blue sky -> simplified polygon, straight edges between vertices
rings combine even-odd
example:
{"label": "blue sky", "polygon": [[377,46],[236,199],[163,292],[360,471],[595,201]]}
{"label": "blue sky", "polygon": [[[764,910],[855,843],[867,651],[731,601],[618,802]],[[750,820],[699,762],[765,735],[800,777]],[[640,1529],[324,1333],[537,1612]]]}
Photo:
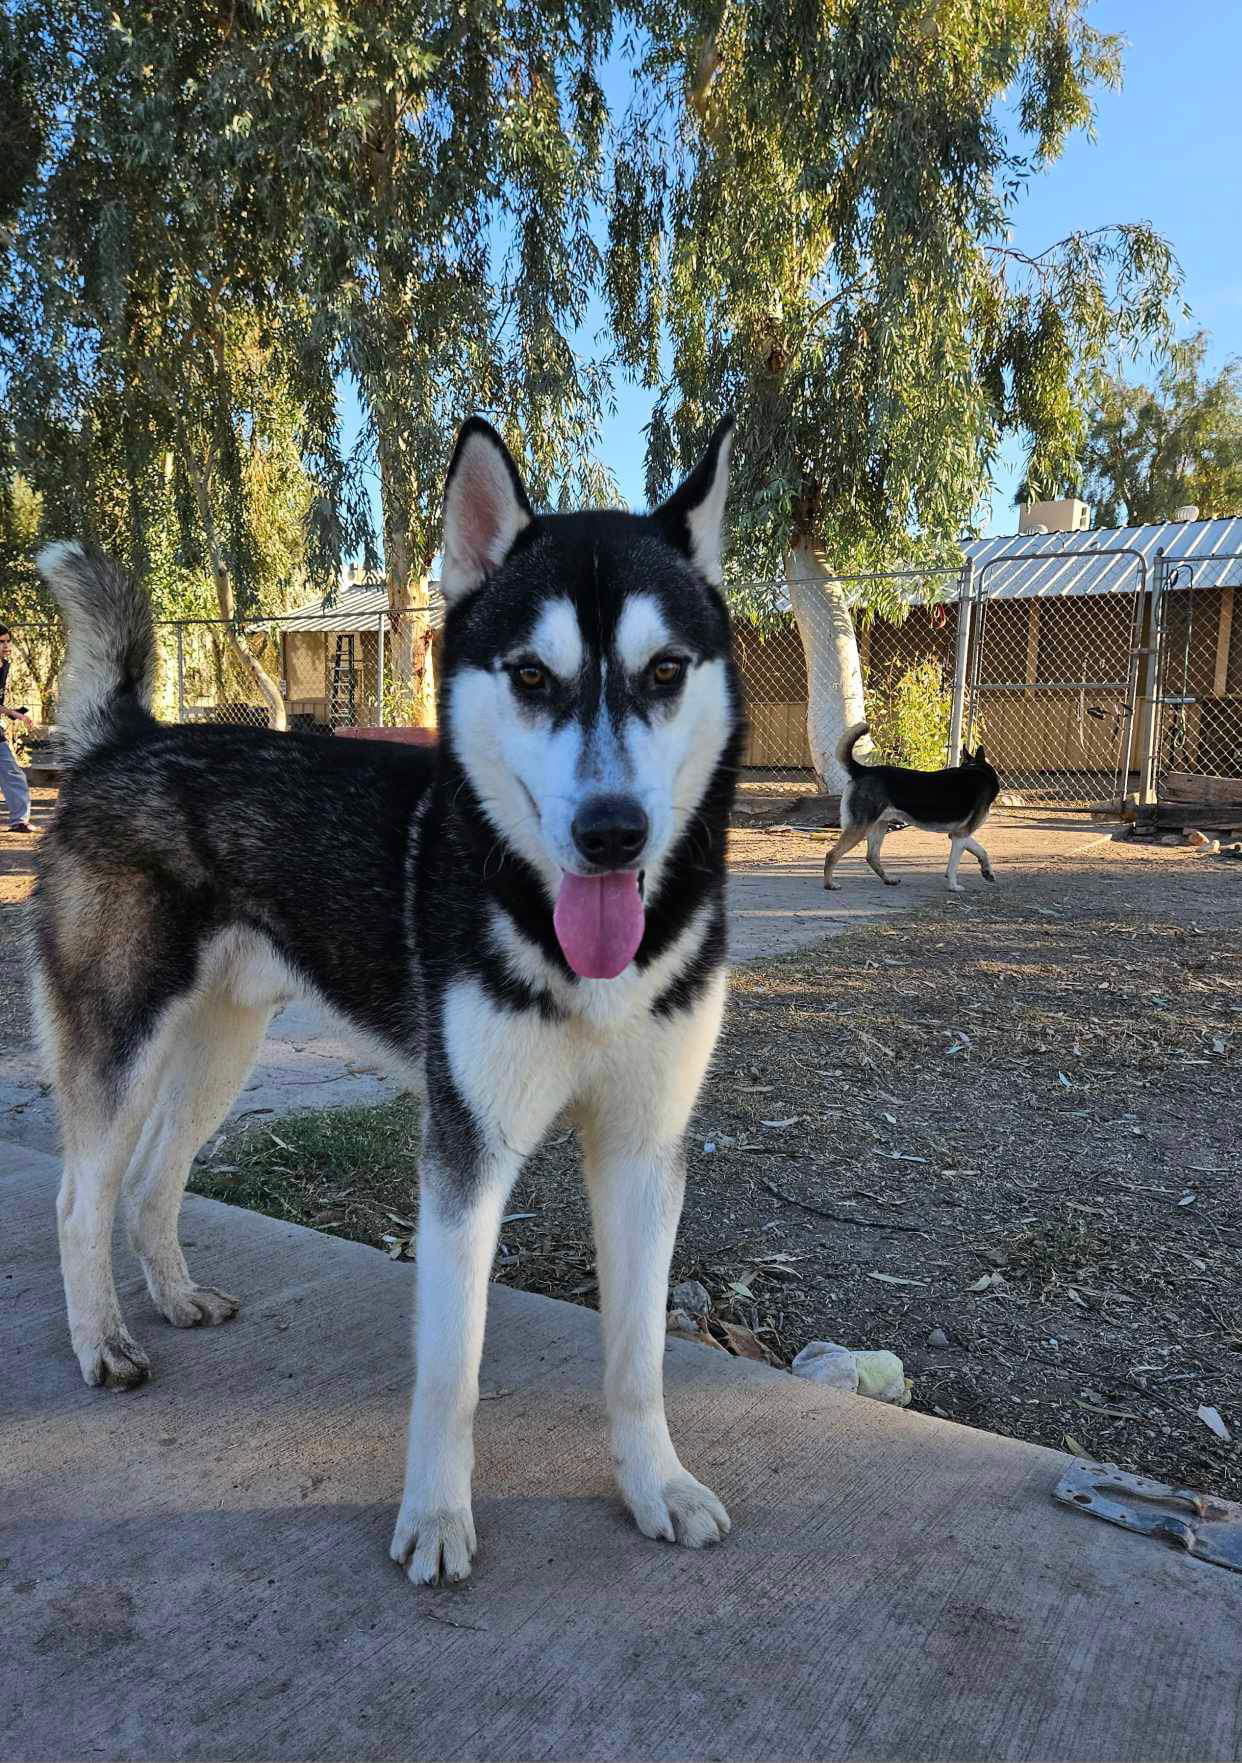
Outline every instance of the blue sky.
{"label": "blue sky", "polygon": [[[1193,312],[1186,331],[1202,327],[1211,332],[1214,361],[1242,352],[1242,6],[1217,2],[1173,8],[1156,0],[1108,0],[1090,10],[1090,22],[1101,31],[1122,33],[1128,41],[1123,89],[1100,97],[1096,142],[1076,135],[1055,167],[1031,183],[1014,223],[1014,244],[1034,252],[1075,230],[1124,221],[1148,221],[1172,243],[1185,273],[1185,297]],[[617,417],[606,426],[603,451],[632,504],[643,505],[642,428],[650,411],[647,395],[622,386]],[[996,473],[989,533],[1009,533],[1018,527],[1013,498],[1021,473],[1020,451],[1013,445]]]}
{"label": "blue sky", "polygon": [[[1219,1],[1175,7],[1152,0],[1108,1],[1092,8],[1089,19],[1098,30],[1121,33],[1127,41],[1123,90],[1100,96],[1096,142],[1075,136],[1059,163],[1032,184],[1014,225],[1015,243],[1034,251],[1072,231],[1119,221],[1147,220],[1172,243],[1185,273],[1184,296],[1193,313],[1181,331],[1208,330],[1215,364],[1242,353],[1242,86],[1242,8]],[[1017,524],[1012,502],[1021,469],[1016,449],[1012,449],[996,479],[990,533],[1013,532]]]}
{"label": "blue sky", "polygon": [[[1123,90],[1099,95],[1096,141],[1072,137],[1060,162],[1030,184],[1013,226],[1014,244],[1034,253],[1075,230],[1128,221],[1148,221],[1171,242],[1185,271],[1184,296],[1193,313],[1182,332],[1203,328],[1211,334],[1214,363],[1242,353],[1242,19],[1242,7],[1219,0],[1177,8],[1154,0],[1102,0],[1088,15],[1096,29],[1123,34],[1127,42]],[[650,412],[650,395],[635,387],[618,385],[616,415],[605,424],[601,449],[631,506],[643,507],[643,429]],[[1009,446],[996,471],[989,533],[1012,533],[1018,524],[1012,498],[1021,474],[1020,449]]]}

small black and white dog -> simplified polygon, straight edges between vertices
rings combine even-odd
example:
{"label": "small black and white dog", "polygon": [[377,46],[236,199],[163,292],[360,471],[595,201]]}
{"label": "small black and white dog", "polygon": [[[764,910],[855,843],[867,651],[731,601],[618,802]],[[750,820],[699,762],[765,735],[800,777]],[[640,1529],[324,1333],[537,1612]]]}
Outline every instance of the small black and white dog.
{"label": "small black and white dog", "polygon": [[404,1488],[390,1552],[414,1583],[464,1579],[473,1559],[472,1440],[489,1278],[506,1197],[522,1165],[564,1110],[578,1127],[594,1221],[613,1459],[622,1496],[644,1534],[701,1548],[730,1529],[723,1504],[682,1466],[666,1425],[662,1384],[668,1273],[684,1188],[684,1134],[720,1030],[725,988],[725,839],[744,727],[720,572],[731,421],[721,423],[696,471],[650,516],[601,511],[538,517],[499,435],[477,418],[462,428],[445,487],[442,589],[447,608],[438,752],[223,727],[166,727],[150,715],[156,645],[148,596],[76,543],[48,547],[38,561],[70,627],[61,727],[73,762],[39,858],[34,994],[41,1039],[59,1091],[65,1157],[57,1219],[72,1344],[87,1384],[126,1388],[146,1378],[150,1362],[122,1319],[110,1263],[113,1216],[120,1202],[155,1307],[177,1328],[226,1322],[240,1300],[191,1276],[178,1239],[178,1213],[192,1159],[241,1089],[273,1012],[295,996],[313,997],[426,1095],[420,1178],[415,1385]]}
{"label": "small black and white dog", "polygon": [[841,884],[833,879],[834,868],[844,854],[866,838],[868,864],[887,886],[898,885],[898,879],[888,875],[881,862],[881,845],[888,831],[907,825],[945,834],[951,841],[947,880],[950,891],[963,891],[956,877],[963,850],[970,850],[978,860],[985,880],[995,880],[986,849],[973,836],[986,819],[1001,787],[997,773],[987,762],[982,745],[959,766],[931,772],[886,765],[866,766],[852,756],[855,745],[869,729],[865,721],[848,728],[837,748],[837,760],[846,767],[850,778],[841,801],[841,836],[824,860],[824,889],[838,889]]}

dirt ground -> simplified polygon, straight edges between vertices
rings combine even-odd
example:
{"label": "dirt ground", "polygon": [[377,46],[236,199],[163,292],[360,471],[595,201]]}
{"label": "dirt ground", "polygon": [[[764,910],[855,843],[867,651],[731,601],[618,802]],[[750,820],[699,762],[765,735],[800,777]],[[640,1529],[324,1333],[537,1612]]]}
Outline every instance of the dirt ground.
{"label": "dirt ground", "polygon": [[[719,1316],[749,1329],[783,1362],[813,1338],[894,1351],[904,1360],[916,1408],[1224,1493],[1242,1494],[1242,1123],[1237,1081],[1242,1038],[1242,864],[1112,842],[1083,855],[855,932],[794,956],[736,970],[727,1027],[691,1140],[688,1189],[673,1278],[701,1280]],[[506,1227],[501,1280],[591,1302],[588,1225],[569,1143],[544,1150],[508,1208],[536,1214]],[[1219,1441],[1197,1412],[1216,1407],[1235,1437]]]}
{"label": "dirt ground", "polygon": [[[798,953],[736,970],[726,1031],[691,1133],[687,1197],[673,1280],[698,1279],[711,1296],[707,1328],[718,1340],[740,1326],[783,1364],[812,1338],[899,1353],[918,1409],[1238,1497],[1242,1492],[1242,1118],[1237,1092],[1242,1040],[1242,863],[1115,841],[1047,864],[1011,867],[997,887],[944,896]],[[318,1116],[236,1129],[216,1143],[196,1187],[400,1252],[414,1215],[411,1106],[376,1111],[370,1133]],[[596,1296],[588,1220],[572,1137],[559,1132],[531,1164],[509,1204],[495,1279],[590,1305]],[[25,853],[0,853],[0,898],[17,896]],[[11,933],[0,943],[0,982],[19,970]],[[1216,1408],[1234,1436],[1219,1440],[1198,1412]],[[880,887],[866,871],[849,888]]]}

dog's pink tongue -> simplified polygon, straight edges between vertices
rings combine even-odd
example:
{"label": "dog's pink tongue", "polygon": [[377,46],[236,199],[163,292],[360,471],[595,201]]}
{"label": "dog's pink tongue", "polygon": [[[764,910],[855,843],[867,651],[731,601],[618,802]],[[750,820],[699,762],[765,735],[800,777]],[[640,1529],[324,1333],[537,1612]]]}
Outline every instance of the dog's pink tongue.
{"label": "dog's pink tongue", "polygon": [[613,979],[623,972],[637,951],[645,929],[645,913],[635,872],[617,872],[588,878],[565,874],[555,907],[553,923],[560,946],[572,970],[582,978]]}

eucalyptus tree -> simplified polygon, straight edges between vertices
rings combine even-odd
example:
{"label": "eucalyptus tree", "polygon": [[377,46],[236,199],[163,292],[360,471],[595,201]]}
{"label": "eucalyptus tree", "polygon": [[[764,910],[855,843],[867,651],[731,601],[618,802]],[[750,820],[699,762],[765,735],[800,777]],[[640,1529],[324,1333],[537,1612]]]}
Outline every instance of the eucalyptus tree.
{"label": "eucalyptus tree", "polygon": [[265,703],[272,726],[285,726],[284,702],[241,627],[241,615],[256,608],[274,570],[287,577],[291,549],[302,558],[302,517],[312,498],[302,463],[305,372],[282,327],[267,322],[289,239],[250,217],[251,197],[231,169],[224,115],[199,81],[219,27],[206,9],[175,9],[157,30],[154,13],[18,3],[9,14],[29,101],[46,121],[40,159],[21,193],[11,234],[3,332],[6,389],[18,458],[42,494],[45,524],[94,536],[147,575],[148,562],[164,560],[163,585],[205,572],[226,640]]}
{"label": "eucalyptus tree", "polygon": [[1086,436],[1078,460],[1074,489],[1092,503],[1101,526],[1171,519],[1179,505],[1195,505],[1204,519],[1234,515],[1242,511],[1242,361],[1228,361],[1213,373],[1207,368],[1208,338],[1202,331],[1172,347],[1151,384],[1136,384],[1117,372],[1102,375],[1089,410]]}
{"label": "eucalyptus tree", "polygon": [[[808,655],[810,746],[821,781],[840,787],[833,751],[842,728],[863,715],[857,643],[840,576],[906,562],[949,561],[976,516],[1003,435],[1022,435],[1034,485],[1061,480],[1079,453],[1089,388],[1108,351],[1163,341],[1180,275],[1169,247],[1144,224],[1122,224],[1069,235],[1035,254],[1017,250],[1008,230],[1029,181],[1058,156],[1070,131],[1091,127],[1094,89],[1119,81],[1119,42],[1087,25],[1082,0],[1005,0],[982,9],[970,0],[726,0],[654,0],[645,13],[651,41],[612,188],[609,295],[627,366],[658,390],[646,465],[656,494],[725,406],[740,413],[733,466],[734,570],[768,584],[743,603],[792,604]],[[895,589],[877,582],[860,591],[863,604],[900,616]]]}
{"label": "eucalyptus tree", "polygon": [[[600,269],[590,221],[603,165],[606,112],[597,72],[613,17],[605,0],[552,0],[518,9],[489,0],[452,8],[289,0],[233,8],[77,5],[11,0],[24,80],[33,64],[38,115],[54,118],[34,182],[20,205],[17,280],[8,300],[11,372],[26,450],[37,454],[50,407],[66,411],[80,446],[115,448],[89,414],[101,401],[118,406],[128,506],[152,462],[173,456],[175,500],[186,532],[210,562],[221,606],[249,612],[257,595],[256,510],[243,482],[243,457],[262,424],[265,387],[296,413],[299,451],[312,483],[305,551],[306,578],[330,591],[345,555],[377,559],[367,474],[377,473],[387,591],[414,682],[415,713],[427,714],[426,619],[402,613],[421,593],[436,547],[446,448],[464,410],[486,409],[507,433],[537,494],[607,496],[612,486],[588,461],[607,390],[607,366],[583,360],[572,345]],[[352,380],[364,418],[359,445],[346,447],[339,392]],[[52,407],[39,396],[54,381]]]}
{"label": "eucalyptus tree", "polygon": [[299,199],[312,217],[313,241],[300,260],[305,292],[342,372],[356,384],[365,421],[365,441],[378,473],[388,597],[417,714],[431,710],[425,621],[400,614],[411,600],[421,604],[439,539],[439,501],[453,435],[464,411],[485,410],[505,433],[539,498],[601,500],[615,494],[611,479],[591,463],[608,384],[606,364],[581,358],[573,342],[600,276],[592,222],[601,187],[607,115],[598,71],[613,22],[609,0],[548,0],[518,8],[490,0],[428,9],[355,6],[329,9],[330,31],[319,9],[297,4],[269,11],[297,46],[293,58],[281,62],[280,114],[316,154]]}

